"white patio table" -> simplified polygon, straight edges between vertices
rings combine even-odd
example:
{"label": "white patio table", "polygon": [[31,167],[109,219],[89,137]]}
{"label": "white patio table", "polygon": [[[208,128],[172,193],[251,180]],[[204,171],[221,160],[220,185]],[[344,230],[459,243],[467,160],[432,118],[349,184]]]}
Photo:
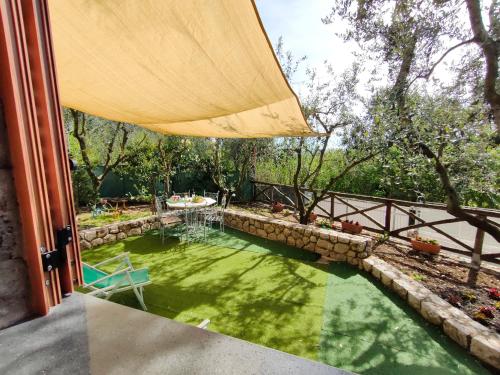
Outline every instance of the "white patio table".
{"label": "white patio table", "polygon": [[201,208],[211,206],[215,204],[216,202],[214,199],[205,197],[203,202],[197,203],[193,203],[188,197],[188,200],[182,198],[178,201],[173,202],[169,199],[165,201],[169,209],[190,209]]}
{"label": "white patio table", "polygon": [[[207,216],[204,209],[217,203],[215,199],[204,197],[202,202],[195,203],[191,201],[191,198],[181,198],[175,201],[171,199],[166,199],[166,204],[169,210],[175,210],[182,211],[184,218],[184,223],[186,224],[185,231],[186,240],[188,243],[197,238],[201,237],[206,241],[206,230]],[[203,214],[199,215],[201,211]]]}

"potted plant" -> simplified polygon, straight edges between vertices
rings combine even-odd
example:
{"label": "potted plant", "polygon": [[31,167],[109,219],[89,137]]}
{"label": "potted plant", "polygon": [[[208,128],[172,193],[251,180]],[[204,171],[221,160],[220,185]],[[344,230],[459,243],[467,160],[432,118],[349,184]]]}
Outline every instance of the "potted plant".
{"label": "potted plant", "polygon": [[363,227],[359,222],[355,222],[347,220],[343,221],[341,221],[342,230],[349,233],[354,234],[358,234],[362,232]]}
{"label": "potted plant", "polygon": [[283,211],[285,205],[280,202],[276,201],[272,203],[272,212],[277,213]]}
{"label": "potted plant", "polygon": [[312,212],[311,212],[309,216],[309,221],[310,223],[314,223],[317,220],[318,216],[316,213]]}
{"label": "potted plant", "polygon": [[431,254],[437,254],[441,251],[441,247],[437,241],[433,239],[427,239],[417,236],[416,238],[411,240],[411,244],[413,249],[419,251],[425,252]]}
{"label": "potted plant", "polygon": [[331,226],[330,221],[326,219],[320,219],[315,222],[315,225],[321,228],[325,228],[329,229]]}

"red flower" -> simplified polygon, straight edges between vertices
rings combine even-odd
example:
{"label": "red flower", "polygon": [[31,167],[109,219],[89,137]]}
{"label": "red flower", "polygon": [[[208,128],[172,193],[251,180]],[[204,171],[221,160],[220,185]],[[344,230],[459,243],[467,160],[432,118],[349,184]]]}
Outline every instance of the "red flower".
{"label": "red flower", "polygon": [[500,291],[496,288],[489,288],[488,291],[489,297],[496,300],[500,300]]}
{"label": "red flower", "polygon": [[479,311],[487,317],[490,318],[494,318],[494,314],[495,308],[491,306],[481,306]]}

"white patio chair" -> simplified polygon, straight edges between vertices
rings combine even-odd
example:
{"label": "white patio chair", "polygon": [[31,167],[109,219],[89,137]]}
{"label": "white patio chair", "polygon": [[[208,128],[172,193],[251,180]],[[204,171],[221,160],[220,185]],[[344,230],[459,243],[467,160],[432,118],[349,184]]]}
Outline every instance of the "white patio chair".
{"label": "white patio chair", "polygon": [[[151,284],[149,273],[147,268],[138,269],[134,269],[129,258],[129,253],[122,253],[112,258],[105,260],[94,265],[83,263],[83,287],[87,288],[91,290],[90,295],[101,297],[105,297],[106,300],[115,294],[129,290],[133,290],[143,310],[147,310],[144,300],[143,291],[144,286]],[[118,265],[112,273],[107,273],[97,267],[112,263],[117,263]]]}
{"label": "white patio chair", "polygon": [[157,196],[155,199],[155,203],[156,213],[160,223],[160,227],[162,243],[164,243],[165,235],[165,229],[181,224],[183,222],[179,216],[178,211],[174,210],[168,210],[168,205],[163,203],[163,199]]}
{"label": "white patio chair", "polygon": [[217,203],[213,206],[207,207],[205,212],[207,225],[209,225],[211,229],[214,222],[219,224],[219,229],[224,233],[224,212],[226,204],[226,194],[223,192],[221,200],[219,205],[218,200],[219,193],[208,193],[204,192],[206,197],[212,197],[207,194],[211,194],[217,197],[212,199],[215,199]]}

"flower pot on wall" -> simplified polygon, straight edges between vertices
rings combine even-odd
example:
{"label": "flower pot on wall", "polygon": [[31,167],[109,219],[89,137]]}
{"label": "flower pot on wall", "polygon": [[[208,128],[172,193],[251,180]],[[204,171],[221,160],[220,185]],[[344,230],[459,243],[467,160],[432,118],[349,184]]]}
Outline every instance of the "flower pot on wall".
{"label": "flower pot on wall", "polygon": [[273,202],[272,207],[272,211],[276,213],[283,211],[285,205],[279,202]]}
{"label": "flower pot on wall", "polygon": [[347,221],[343,221],[341,222],[342,230],[344,231],[353,234],[358,234],[362,232],[363,226],[358,223],[351,223]]}
{"label": "flower pot on wall", "polygon": [[312,212],[311,212],[309,216],[309,221],[310,223],[314,223],[317,220],[318,216],[316,213]]}
{"label": "flower pot on wall", "polygon": [[431,254],[437,254],[441,251],[441,246],[438,244],[417,240],[419,239],[412,239],[411,242],[412,248],[415,250],[425,252]]}

